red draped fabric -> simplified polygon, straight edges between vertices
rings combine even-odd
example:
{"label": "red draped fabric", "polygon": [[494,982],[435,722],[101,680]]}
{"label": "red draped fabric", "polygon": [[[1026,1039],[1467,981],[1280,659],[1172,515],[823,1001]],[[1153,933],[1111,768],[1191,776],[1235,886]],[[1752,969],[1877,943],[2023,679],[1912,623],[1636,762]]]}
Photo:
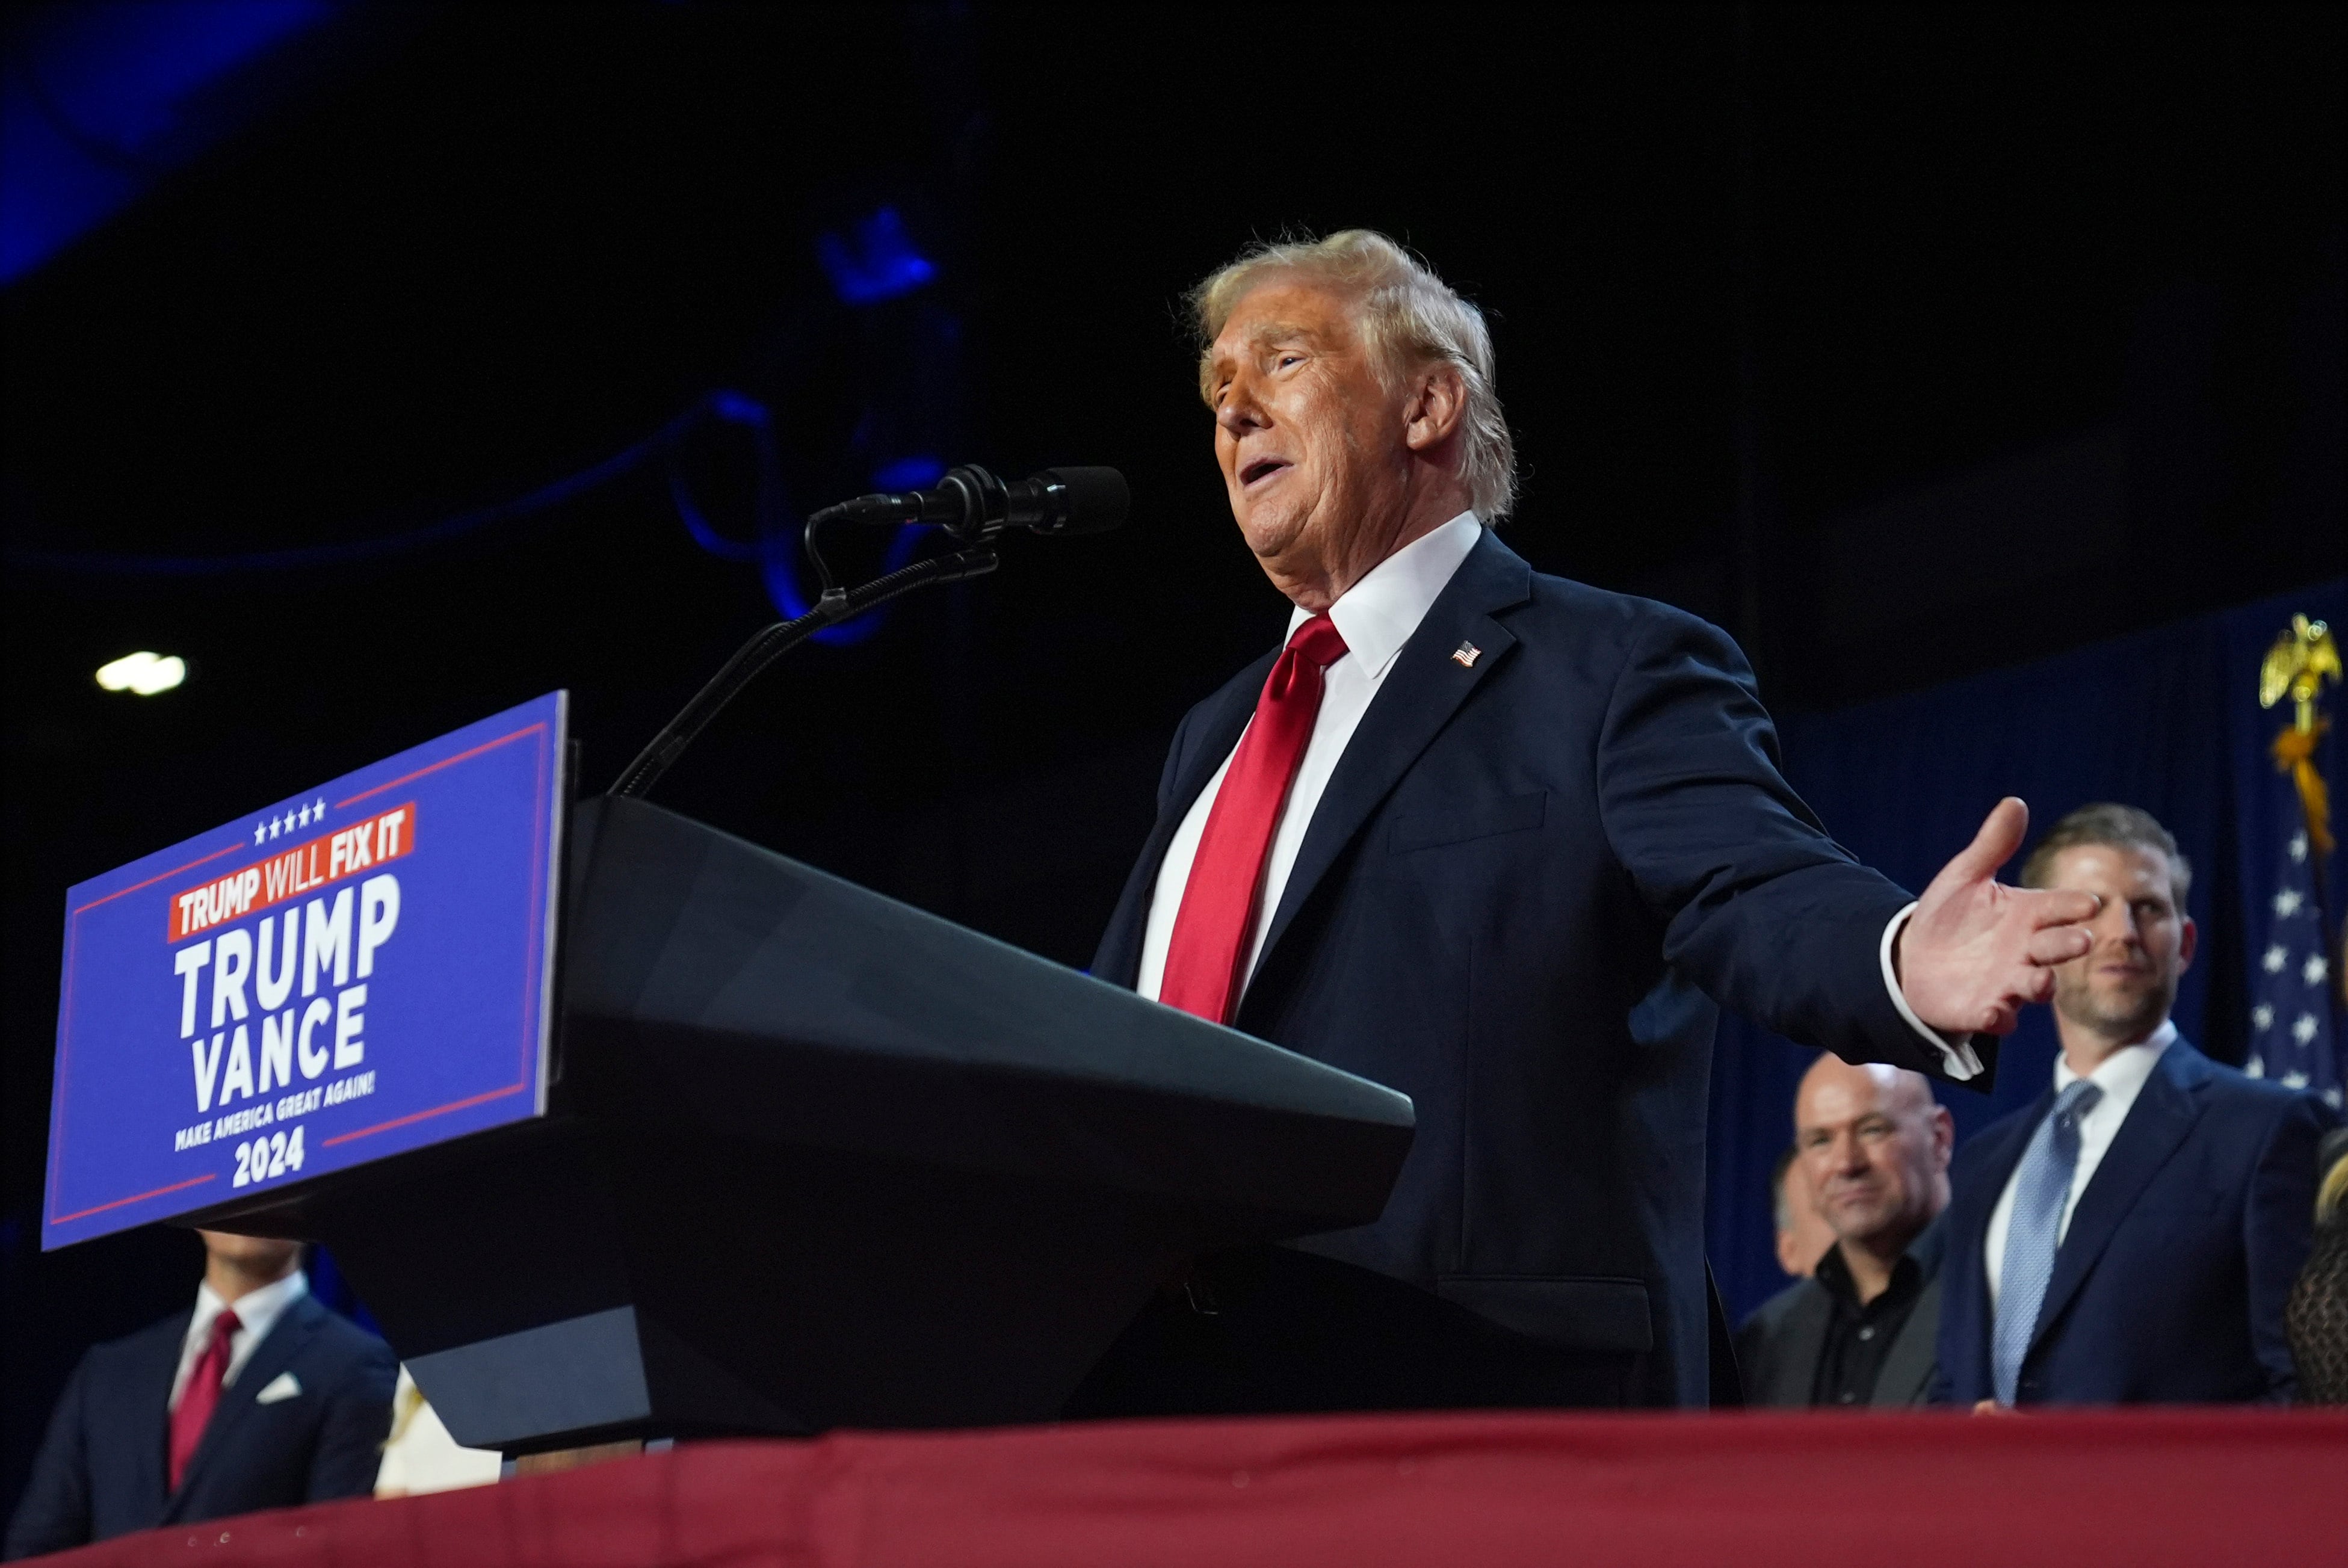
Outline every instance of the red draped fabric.
{"label": "red draped fabric", "polygon": [[338,1568],[472,1568],[480,1565],[938,1568],[1227,1568],[1239,1564],[1712,1565],[1802,1568],[1849,1562],[1929,1565],[2333,1563],[2348,1561],[2348,1413],[2225,1410],[2082,1413],[1976,1418],[1959,1415],[1434,1416],[1108,1424],[949,1434],[834,1436],[819,1440],[713,1443],[464,1492],[290,1510],[117,1540],[57,1560],[78,1563],[332,1564]]}

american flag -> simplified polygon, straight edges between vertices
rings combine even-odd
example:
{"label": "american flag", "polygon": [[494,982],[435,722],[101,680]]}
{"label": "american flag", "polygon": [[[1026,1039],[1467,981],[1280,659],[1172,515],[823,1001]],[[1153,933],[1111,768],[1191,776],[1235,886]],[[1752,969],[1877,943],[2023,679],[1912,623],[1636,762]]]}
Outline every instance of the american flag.
{"label": "american flag", "polygon": [[2333,928],[2325,916],[2315,856],[2291,782],[2278,777],[2275,787],[2292,798],[2283,820],[2296,823],[2280,847],[2271,889],[2251,908],[2252,920],[2264,919],[2266,938],[2255,949],[2250,985],[2250,1041],[2245,1069],[2250,1076],[2271,1078],[2290,1088],[2312,1090],[2336,1109],[2343,1106],[2341,1037],[2334,1007],[2333,955],[2326,934]]}

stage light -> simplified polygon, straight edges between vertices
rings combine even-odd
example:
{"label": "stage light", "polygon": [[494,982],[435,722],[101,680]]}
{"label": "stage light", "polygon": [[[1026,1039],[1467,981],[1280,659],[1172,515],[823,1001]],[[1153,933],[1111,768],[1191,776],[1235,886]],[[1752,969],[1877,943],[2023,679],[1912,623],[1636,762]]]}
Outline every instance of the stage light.
{"label": "stage light", "polygon": [[140,696],[152,696],[181,686],[186,676],[186,662],[177,655],[161,656],[141,650],[104,665],[96,673],[96,681],[108,691],[129,691]]}

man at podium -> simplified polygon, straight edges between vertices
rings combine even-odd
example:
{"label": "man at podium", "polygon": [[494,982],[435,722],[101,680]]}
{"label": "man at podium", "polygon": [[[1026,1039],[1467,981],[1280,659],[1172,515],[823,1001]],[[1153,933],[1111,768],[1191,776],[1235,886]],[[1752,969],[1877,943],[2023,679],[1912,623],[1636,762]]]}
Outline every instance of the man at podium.
{"label": "man at podium", "polygon": [[1241,535],[1292,606],[1289,636],[1185,717],[1162,774],[1159,819],[1100,947],[1096,975],[1408,1093],[1417,1104],[1417,1139],[1381,1220],[1288,1248],[1210,1259],[1136,1322],[1074,1407],[1097,1413],[1531,1405],[1703,1405],[1708,1396],[1707,1298],[1702,1222],[1708,1066],[1717,1003],[1843,1057],[1983,1084],[2020,1006],[2049,994],[2053,965],[2084,953],[2093,898],[1995,883],[2027,826],[2022,803],[2005,800],[1918,901],[1840,850],[1778,773],[1776,736],[1740,651],[1717,629],[1669,607],[1535,573],[1488,526],[1510,511],[1513,459],[1483,318],[1427,268],[1380,234],[1359,231],[1251,249],[1196,290],[1202,394]]}

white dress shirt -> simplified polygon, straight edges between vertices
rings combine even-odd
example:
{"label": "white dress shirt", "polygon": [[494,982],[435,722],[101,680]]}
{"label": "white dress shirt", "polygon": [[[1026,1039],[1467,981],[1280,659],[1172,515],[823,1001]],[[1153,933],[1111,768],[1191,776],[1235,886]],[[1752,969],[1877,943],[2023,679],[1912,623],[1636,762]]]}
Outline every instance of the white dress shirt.
{"label": "white dress shirt", "polygon": [[[1328,612],[1348,651],[1323,671],[1323,694],[1315,724],[1272,837],[1242,974],[1242,992],[1253,971],[1312,818],[1347,745],[1402,649],[1482,535],[1483,526],[1472,511],[1462,513],[1385,559],[1334,602]],[[1173,928],[1209,816],[1232,759],[1228,755],[1187,812],[1160,861],[1146,926],[1136,989],[1145,997],[1159,998]],[[1911,903],[1888,922],[1879,946],[1884,982],[1900,1016],[1940,1053],[1949,1076],[1964,1080],[1982,1069],[1969,1044],[1952,1045],[1916,1016],[1902,995],[1890,962],[1894,942],[1915,906]],[[1290,636],[1312,617],[1300,606],[1291,613]]]}
{"label": "white dress shirt", "polygon": [[[2079,1150],[2073,1180],[2058,1221],[2056,1244],[2059,1249],[2078,1202],[2161,1056],[2179,1037],[2173,1022],[2166,1021],[2143,1042],[2117,1049],[2086,1077],[2102,1091],[2099,1099],[2078,1119]],[[1993,1309],[2000,1291],[2003,1264],[2021,1168],[2019,1160],[1991,1213],[1983,1243],[1986,1283]],[[2054,1067],[2054,1089],[2057,1096],[2080,1078],[2059,1055]]]}
{"label": "white dress shirt", "polygon": [[[1262,888],[1248,944],[1241,982],[1251,976],[1269,925],[1280,902],[1307,829],[1344,750],[1406,641],[1482,535],[1482,526],[1472,511],[1462,513],[1383,560],[1334,602],[1328,612],[1348,651],[1324,670],[1323,697],[1312,733],[1267,852]],[[1162,860],[1148,919],[1137,988],[1144,997],[1159,997],[1175,921],[1208,819],[1232,759],[1228,756],[1187,813]],[[1291,614],[1290,636],[1313,616],[1300,606]]]}
{"label": "white dress shirt", "polygon": [[235,1311],[241,1326],[232,1335],[230,1360],[223,1377],[223,1387],[230,1387],[286,1308],[309,1292],[305,1274],[298,1269],[286,1277],[242,1295],[233,1303],[224,1303],[207,1283],[200,1286],[196,1305],[171,1389],[169,1405],[175,1411],[201,1356],[211,1340],[213,1324],[223,1307]]}

